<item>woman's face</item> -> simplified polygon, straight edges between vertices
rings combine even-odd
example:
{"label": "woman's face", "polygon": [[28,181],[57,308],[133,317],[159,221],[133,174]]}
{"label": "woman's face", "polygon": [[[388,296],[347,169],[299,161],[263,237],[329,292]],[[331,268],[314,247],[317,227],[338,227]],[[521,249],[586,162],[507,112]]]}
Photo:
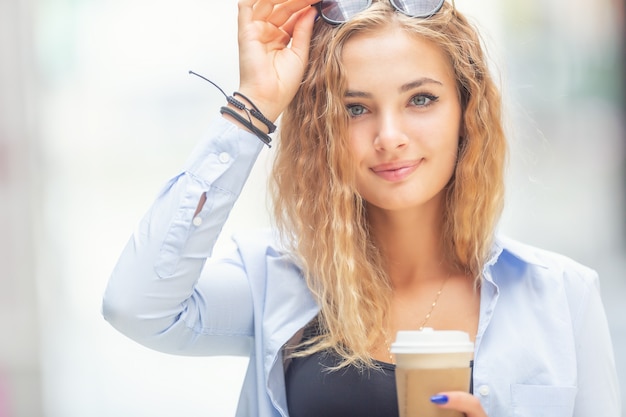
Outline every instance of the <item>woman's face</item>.
{"label": "woman's face", "polygon": [[350,115],[349,130],[350,147],[357,166],[357,190],[368,203],[369,210],[394,211],[421,208],[434,205],[433,209],[440,209],[443,199],[442,191],[452,177],[457,157],[462,112],[452,67],[444,53],[434,44],[424,39],[409,35],[397,28],[388,27],[371,33],[359,34],[351,38],[344,47],[342,58],[346,71],[348,89],[344,101]]}

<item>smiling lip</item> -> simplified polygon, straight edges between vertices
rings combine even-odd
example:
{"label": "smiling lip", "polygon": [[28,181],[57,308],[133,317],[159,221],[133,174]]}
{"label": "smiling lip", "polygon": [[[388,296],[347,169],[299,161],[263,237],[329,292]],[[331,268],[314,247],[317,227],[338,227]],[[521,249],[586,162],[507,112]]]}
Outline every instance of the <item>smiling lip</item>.
{"label": "smiling lip", "polygon": [[393,182],[402,181],[416,170],[422,162],[421,158],[420,160],[410,161],[401,161],[378,165],[370,168],[376,175],[388,181]]}

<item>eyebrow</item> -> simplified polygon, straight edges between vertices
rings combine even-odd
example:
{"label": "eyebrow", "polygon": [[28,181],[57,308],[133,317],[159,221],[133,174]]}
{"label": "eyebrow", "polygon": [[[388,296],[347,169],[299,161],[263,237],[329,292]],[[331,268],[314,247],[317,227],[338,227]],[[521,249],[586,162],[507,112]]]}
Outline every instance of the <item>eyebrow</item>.
{"label": "eyebrow", "polygon": [[[402,85],[398,90],[400,93],[406,92],[419,87],[425,84],[432,84],[443,85],[440,81],[427,77],[423,77],[408,83]],[[345,97],[366,98],[371,98],[372,96],[370,93],[358,91],[353,91],[349,90],[345,92]]]}

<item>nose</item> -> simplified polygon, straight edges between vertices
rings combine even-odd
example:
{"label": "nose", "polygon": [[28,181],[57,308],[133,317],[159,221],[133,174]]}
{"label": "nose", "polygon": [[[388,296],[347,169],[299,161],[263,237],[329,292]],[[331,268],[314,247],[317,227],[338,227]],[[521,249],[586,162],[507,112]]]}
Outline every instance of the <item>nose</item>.
{"label": "nose", "polygon": [[377,134],[374,143],[376,150],[381,151],[388,151],[401,148],[407,145],[409,139],[404,128],[401,116],[393,112],[380,113]]}

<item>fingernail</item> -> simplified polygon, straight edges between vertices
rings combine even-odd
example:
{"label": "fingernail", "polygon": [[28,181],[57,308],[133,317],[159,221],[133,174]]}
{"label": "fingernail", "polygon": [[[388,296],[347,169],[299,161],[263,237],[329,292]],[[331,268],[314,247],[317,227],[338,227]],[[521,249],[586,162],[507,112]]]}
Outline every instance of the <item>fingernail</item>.
{"label": "fingernail", "polygon": [[447,395],[435,395],[430,398],[430,399],[432,403],[440,405],[447,404],[449,399]]}

